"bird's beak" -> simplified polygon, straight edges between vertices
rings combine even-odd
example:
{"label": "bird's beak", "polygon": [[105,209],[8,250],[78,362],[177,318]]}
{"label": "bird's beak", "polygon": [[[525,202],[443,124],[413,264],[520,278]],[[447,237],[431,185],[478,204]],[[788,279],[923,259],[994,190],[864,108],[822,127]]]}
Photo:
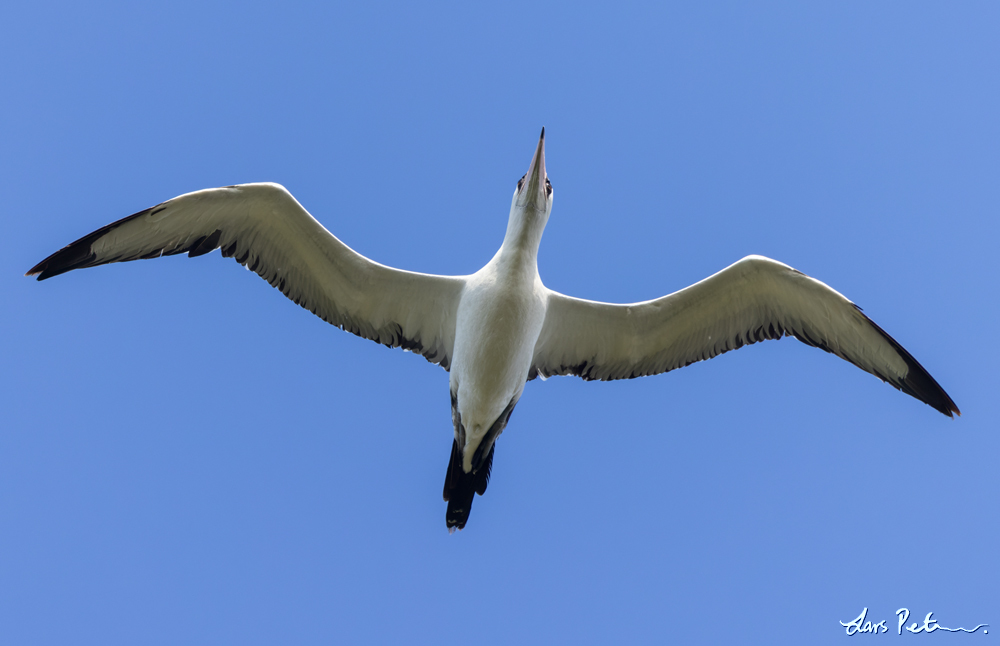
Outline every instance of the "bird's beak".
{"label": "bird's beak", "polygon": [[545,167],[544,138],[545,132],[543,126],[539,141],[517,201],[519,206],[535,208],[542,211],[546,202],[547,194],[545,183],[547,176]]}

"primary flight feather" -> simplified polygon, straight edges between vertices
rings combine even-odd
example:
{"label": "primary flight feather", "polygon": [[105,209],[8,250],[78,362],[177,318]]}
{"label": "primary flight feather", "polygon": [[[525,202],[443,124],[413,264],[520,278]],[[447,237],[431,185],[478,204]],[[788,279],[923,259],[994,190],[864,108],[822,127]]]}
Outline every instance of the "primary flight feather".
{"label": "primary flight feather", "polygon": [[687,288],[655,300],[630,304],[611,304],[578,299],[545,288],[536,269],[539,244],[552,207],[553,190],[546,174],[544,128],[526,174],[518,182],[512,200],[506,234],[499,250],[483,268],[470,276],[439,276],[394,269],[369,260],[346,246],[311,216],[283,186],[268,183],[239,185],[184,194],[99,229],[46,258],[26,273],[42,280],[76,269],[116,262],[187,253],[193,257],[219,249],[262,277],[289,298],[333,325],[386,346],[406,348],[449,370],[454,440],[445,480],[446,524],[450,531],[466,526],[474,496],[486,491],[498,436],[503,432],[527,382],[537,376],[576,375],[589,380],[624,379],[667,372],[761,340],[791,336],[839,356],[948,416],[960,413],[953,401],[911,354],[838,292],[782,263],[752,255]]}

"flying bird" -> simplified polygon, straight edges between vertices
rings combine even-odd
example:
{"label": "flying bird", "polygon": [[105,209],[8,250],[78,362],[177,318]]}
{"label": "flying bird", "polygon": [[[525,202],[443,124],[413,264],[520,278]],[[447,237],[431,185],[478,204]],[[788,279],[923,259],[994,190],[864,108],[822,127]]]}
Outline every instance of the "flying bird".
{"label": "flying bird", "polygon": [[428,275],[387,267],[358,254],[325,229],[281,184],[255,183],[203,190],[181,195],[96,230],[46,258],[26,273],[42,280],[79,268],[186,253],[192,258],[218,250],[255,272],[293,301],[341,329],[391,347],[402,347],[449,371],[453,440],[443,491],[448,531],[465,527],[475,495],[486,492],[498,437],[504,430],[527,382],[539,376],[575,375],[587,380],[627,379],[667,372],[755,342],[791,336],[842,358],[950,417],[961,413],[950,397],[906,350],[840,293],[788,266],[761,256],[750,256],[689,287],[654,300],[629,304],[614,304],[578,299],[545,288],[537,269],[538,248],[553,205],[553,189],[546,173],[544,127],[527,171],[514,189],[505,237],[498,251],[482,269],[469,276]]}

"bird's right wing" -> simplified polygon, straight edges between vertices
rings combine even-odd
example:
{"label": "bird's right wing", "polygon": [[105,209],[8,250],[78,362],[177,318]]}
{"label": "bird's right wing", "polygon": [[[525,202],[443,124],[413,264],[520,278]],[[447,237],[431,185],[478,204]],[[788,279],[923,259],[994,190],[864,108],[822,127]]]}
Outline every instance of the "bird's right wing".
{"label": "bird's right wing", "polygon": [[393,347],[403,346],[448,369],[454,343],[457,306],[466,279],[459,277],[436,276],[394,269],[369,260],[342,243],[310,215],[283,186],[275,184],[248,184],[187,193],[101,228],[48,257],[26,273],[42,280],[76,269],[123,261],[186,253],[193,258],[221,247],[223,256],[231,256],[270,283],[289,298],[326,321],[356,335]]}
{"label": "bird's right wing", "polygon": [[656,300],[624,305],[587,301],[549,291],[547,313],[535,350],[530,376],[576,375],[589,380],[614,380],[656,374],[679,368],[746,345],[787,335],[841,357],[949,416],[960,411],[948,395],[906,350],[836,290],[779,262],[753,255],[689,287]]}

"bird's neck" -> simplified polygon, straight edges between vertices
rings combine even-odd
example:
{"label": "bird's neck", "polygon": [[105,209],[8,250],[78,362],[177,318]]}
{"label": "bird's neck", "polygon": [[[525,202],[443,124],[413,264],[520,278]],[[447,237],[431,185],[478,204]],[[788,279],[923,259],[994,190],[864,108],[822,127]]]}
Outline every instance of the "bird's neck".
{"label": "bird's neck", "polygon": [[497,261],[502,265],[510,267],[516,266],[537,272],[537,254],[547,218],[547,213],[532,210],[512,209],[503,243],[497,255]]}

